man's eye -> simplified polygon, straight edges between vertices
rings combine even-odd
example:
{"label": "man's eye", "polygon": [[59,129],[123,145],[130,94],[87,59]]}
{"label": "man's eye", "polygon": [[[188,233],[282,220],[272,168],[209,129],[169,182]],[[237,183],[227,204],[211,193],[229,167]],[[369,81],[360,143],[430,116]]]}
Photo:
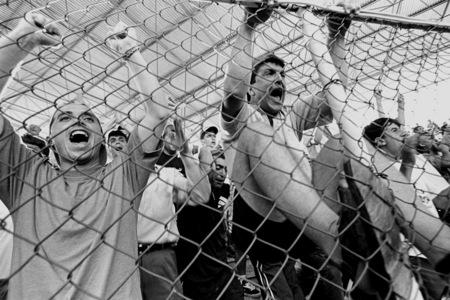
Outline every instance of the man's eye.
{"label": "man's eye", "polygon": [[60,117],[59,120],[62,121],[67,121],[71,119],[72,118],[66,115],[64,115]]}
{"label": "man's eye", "polygon": [[84,117],[83,120],[84,120],[91,123],[94,122],[94,118],[90,117]]}

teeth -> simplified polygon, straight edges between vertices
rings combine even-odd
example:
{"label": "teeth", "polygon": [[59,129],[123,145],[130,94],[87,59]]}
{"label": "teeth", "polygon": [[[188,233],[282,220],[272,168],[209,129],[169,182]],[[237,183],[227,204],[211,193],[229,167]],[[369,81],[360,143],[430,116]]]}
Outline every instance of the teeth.
{"label": "teeth", "polygon": [[75,131],[71,133],[71,137],[73,137],[75,135],[85,135],[83,136],[88,137],[88,135],[85,131],[79,130],[75,130]]}

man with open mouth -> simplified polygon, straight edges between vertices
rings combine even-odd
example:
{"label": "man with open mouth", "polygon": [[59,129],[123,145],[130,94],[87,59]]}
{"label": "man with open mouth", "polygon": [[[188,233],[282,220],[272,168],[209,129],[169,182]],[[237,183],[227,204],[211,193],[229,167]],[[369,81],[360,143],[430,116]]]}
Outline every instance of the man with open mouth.
{"label": "man with open mouth", "polygon": [[[224,96],[222,104],[222,137],[229,174],[242,198],[234,203],[235,216],[247,216],[233,221],[240,226],[234,226],[233,237],[237,247],[248,253],[257,266],[256,271],[264,290],[268,296],[285,299],[305,299],[295,277],[294,260],[287,258],[287,252],[278,249],[288,249],[292,235],[299,235],[302,229],[310,238],[338,263],[340,258],[336,253],[335,242],[337,215],[322,202],[311,183],[311,172],[304,145],[300,142],[304,130],[327,124],[332,121],[332,113],[326,102],[324,93],[297,99],[289,110],[284,107],[284,101],[288,94],[285,76],[286,63],[283,59],[273,54],[269,54],[259,59],[252,56],[256,33],[265,34],[257,27],[270,19],[273,11],[268,6],[256,8],[246,8],[245,19],[237,31],[237,37],[233,45],[228,71],[224,84]],[[341,73],[345,73],[346,65],[343,60],[346,52],[345,35],[350,22],[342,20],[327,21],[329,36],[327,43],[337,70]],[[269,222],[280,225],[290,221],[298,228],[297,232],[285,233],[281,236],[274,226],[268,226],[270,230],[260,232],[260,226]],[[358,13],[359,5],[350,1],[341,1],[338,5],[344,8],[345,13]],[[277,244],[269,246],[261,237],[265,234],[270,235]],[[248,239],[248,232],[256,232],[256,241]],[[246,209],[246,214],[235,213],[237,209]],[[264,245],[270,247],[272,251],[262,251]],[[342,81],[346,81],[346,74],[341,74]],[[309,226],[304,226],[307,219]]]}
{"label": "man with open mouth", "polygon": [[127,148],[126,147],[128,140],[128,135],[125,131],[121,126],[117,126],[119,127],[116,129],[111,130],[107,135],[107,141],[112,158],[113,159],[114,159],[122,153],[126,153],[123,151]]}
{"label": "man with open mouth", "polygon": [[[106,151],[101,124],[92,110],[84,104],[73,102],[57,106],[50,124],[50,146],[59,165],[59,169],[53,168],[45,158],[36,155],[24,146],[5,115],[0,115],[0,177],[0,192],[3,201],[12,213],[15,228],[14,249],[8,299],[141,299],[139,280],[139,270],[136,266],[137,253],[136,222],[141,193],[160,153],[158,146],[165,122],[169,114],[165,96],[160,90],[157,78],[146,70],[147,64],[140,53],[132,29],[122,28],[125,34],[111,36],[110,44],[128,63],[137,80],[146,114],[130,135],[128,143],[122,150],[130,154],[119,156],[106,166]],[[7,74],[37,46],[51,46],[60,42],[61,36],[55,22],[41,15],[28,13],[15,29],[0,39],[0,70]],[[1,76],[0,81],[0,91],[4,89],[9,76]]]}

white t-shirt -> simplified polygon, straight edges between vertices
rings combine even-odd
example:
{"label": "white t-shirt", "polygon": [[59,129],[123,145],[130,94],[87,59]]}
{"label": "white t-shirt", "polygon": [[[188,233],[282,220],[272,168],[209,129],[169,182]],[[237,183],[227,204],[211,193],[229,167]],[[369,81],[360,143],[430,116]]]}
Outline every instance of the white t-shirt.
{"label": "white t-shirt", "polygon": [[137,229],[138,242],[152,244],[150,243],[162,244],[166,243],[177,242],[179,237],[179,233],[176,221],[177,221],[174,203],[174,199],[175,195],[173,185],[176,176],[184,177],[178,169],[165,167],[158,170],[157,173],[151,173],[148,183],[148,186],[143,193],[139,210]]}

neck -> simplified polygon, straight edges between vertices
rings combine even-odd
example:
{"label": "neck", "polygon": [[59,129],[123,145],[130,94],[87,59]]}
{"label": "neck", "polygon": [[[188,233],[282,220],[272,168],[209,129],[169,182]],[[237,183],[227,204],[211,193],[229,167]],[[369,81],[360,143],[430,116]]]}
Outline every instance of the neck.
{"label": "neck", "polygon": [[82,172],[84,170],[88,170],[94,168],[100,167],[100,161],[99,157],[97,157],[86,162],[78,162],[65,159],[64,159],[60,157],[60,170],[65,171],[72,169],[78,170]]}

